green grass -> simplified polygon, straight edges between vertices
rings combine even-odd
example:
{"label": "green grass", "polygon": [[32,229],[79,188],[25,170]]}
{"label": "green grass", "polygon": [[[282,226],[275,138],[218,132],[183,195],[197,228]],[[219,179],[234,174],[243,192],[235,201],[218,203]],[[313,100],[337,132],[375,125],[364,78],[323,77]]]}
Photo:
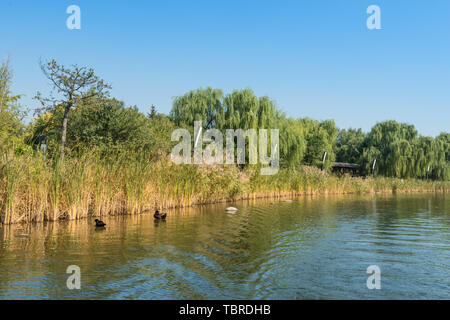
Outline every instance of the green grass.
{"label": "green grass", "polygon": [[0,155],[0,215],[2,223],[53,221],[61,219],[79,219],[94,216],[100,217],[109,215],[128,214],[137,214],[157,208],[165,208],[182,207],[208,203],[265,197],[275,197],[314,194],[335,194],[387,192],[448,192],[450,188],[450,181],[437,181],[405,180],[380,177],[366,178],[338,177],[311,167],[301,167],[295,170],[281,169],[275,176],[260,176],[258,167],[251,167],[241,170],[235,166],[224,165],[216,166],[175,165],[166,159],[151,162],[145,154],[116,153],[101,157],[98,151],[93,150],[76,157],[67,156],[64,163],[49,161],[40,154],[29,153],[17,154],[11,151],[2,151]]}

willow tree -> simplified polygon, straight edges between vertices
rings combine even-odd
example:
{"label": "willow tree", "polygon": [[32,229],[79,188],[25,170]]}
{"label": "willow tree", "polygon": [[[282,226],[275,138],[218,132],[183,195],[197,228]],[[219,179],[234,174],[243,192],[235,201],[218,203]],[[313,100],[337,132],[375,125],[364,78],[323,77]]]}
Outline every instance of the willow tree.
{"label": "willow tree", "polygon": [[224,100],[225,122],[221,125],[222,129],[257,129],[259,122],[258,115],[259,117],[259,100],[249,88],[244,90],[236,90],[226,96]]}
{"label": "willow tree", "polygon": [[258,98],[251,89],[236,90],[225,96],[221,90],[208,87],[205,89],[201,88],[197,90],[191,91],[182,96],[175,98],[172,109],[170,113],[171,118],[177,126],[192,127],[195,121],[202,121],[204,130],[213,128],[218,129],[224,132],[227,129],[253,129],[264,128],[268,129],[272,128],[278,113],[273,102],[267,97],[262,97]]}
{"label": "willow tree", "polygon": [[450,180],[450,133],[442,133],[435,138],[435,155],[431,170],[431,174],[434,179],[445,180]]}
{"label": "willow tree", "polygon": [[277,120],[275,126],[277,128],[280,130],[280,156],[281,162],[280,164],[284,167],[294,168],[300,165],[303,161],[307,147],[306,143],[305,134],[306,131],[304,127],[301,122],[295,119],[287,118],[282,114]]}
{"label": "willow tree", "polygon": [[58,64],[54,59],[48,62],[40,64],[41,69],[45,76],[50,82],[53,89],[60,98],[53,97],[53,94],[46,98],[42,97],[41,93],[37,93],[36,97],[41,103],[45,109],[49,109],[55,112],[60,106],[64,110],[62,119],[61,132],[60,156],[62,160],[64,159],[68,121],[71,109],[75,107],[83,101],[95,97],[103,97],[111,87],[101,79],[95,75],[94,70],[74,65],[70,69]]}
{"label": "willow tree", "polygon": [[[257,97],[251,89],[236,90],[224,97],[222,90],[209,88],[191,91],[184,95],[175,99],[173,105],[170,115],[171,118],[177,126],[188,128],[191,132],[195,121],[202,121],[203,129],[219,129],[225,137],[227,130],[231,129],[235,130],[240,129],[244,130],[253,129],[276,129],[274,125],[278,115],[275,105],[268,97]],[[241,133],[235,132],[234,139]],[[246,150],[249,143],[245,140]],[[255,155],[255,149],[252,149],[252,154]],[[227,143],[233,140],[229,140],[227,135]],[[247,157],[250,151],[246,151]]]}
{"label": "willow tree", "polygon": [[410,142],[405,139],[400,139],[392,142],[389,146],[389,152],[386,156],[385,161],[389,164],[385,169],[388,176],[405,178],[414,177],[413,148]]}
{"label": "willow tree", "polygon": [[434,166],[438,150],[438,147],[434,138],[421,136],[416,140],[412,144],[413,150],[411,159],[413,168],[413,172],[412,177],[418,177],[422,178],[426,176],[430,169]]}
{"label": "willow tree", "polygon": [[195,121],[202,121],[203,127],[205,129],[217,128],[217,122],[222,122],[224,117],[223,106],[222,107],[223,94],[221,90],[208,87],[207,89],[199,88],[201,89],[191,91],[182,96],[175,98],[172,109],[170,113],[171,118],[177,126],[186,127],[192,127]]}
{"label": "willow tree", "polygon": [[[224,132],[228,129],[238,130],[237,129],[247,130],[252,129],[255,133],[259,129],[278,129],[276,126],[276,121],[280,115],[273,101],[271,101],[269,97],[257,97],[251,89],[248,88],[243,90],[235,90],[224,98],[223,107],[224,105],[224,121],[219,124],[218,128]],[[249,158],[251,152],[256,155],[258,146],[250,144],[250,136],[249,141],[245,141],[246,157]],[[268,144],[271,145],[271,137],[268,135]],[[254,141],[258,141],[260,137],[258,134]],[[283,136],[283,132],[279,135]],[[279,144],[276,148],[280,148]],[[249,149],[253,146],[252,150]]]}
{"label": "willow tree", "polygon": [[[367,175],[372,173],[372,169],[374,169],[373,174],[378,173],[380,173],[377,171],[379,171],[377,166],[373,167],[374,161],[380,159],[381,157],[381,153],[379,149],[374,146],[370,146],[365,148],[364,147],[363,152],[360,160],[361,166],[361,173]],[[381,174],[385,174],[383,173],[381,172]]]}
{"label": "willow tree", "polygon": [[[408,162],[411,155],[411,145],[417,137],[417,132],[412,125],[400,123],[391,120],[379,123],[374,126],[368,134],[363,144],[365,149],[369,149],[372,156],[378,155],[376,164],[377,172],[383,175],[394,177],[407,177],[404,175],[411,175],[412,170],[411,167],[412,164]],[[366,158],[370,154],[367,151],[363,160],[363,165],[366,169],[371,166],[375,158]]]}

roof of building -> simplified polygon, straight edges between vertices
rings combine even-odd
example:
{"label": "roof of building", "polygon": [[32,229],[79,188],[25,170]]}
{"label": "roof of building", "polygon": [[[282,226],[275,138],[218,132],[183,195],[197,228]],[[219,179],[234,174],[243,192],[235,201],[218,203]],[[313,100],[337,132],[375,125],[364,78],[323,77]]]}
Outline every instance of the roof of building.
{"label": "roof of building", "polygon": [[360,165],[358,164],[348,163],[336,162],[332,164],[333,169],[334,168],[342,168],[355,169],[359,169],[360,167]]}

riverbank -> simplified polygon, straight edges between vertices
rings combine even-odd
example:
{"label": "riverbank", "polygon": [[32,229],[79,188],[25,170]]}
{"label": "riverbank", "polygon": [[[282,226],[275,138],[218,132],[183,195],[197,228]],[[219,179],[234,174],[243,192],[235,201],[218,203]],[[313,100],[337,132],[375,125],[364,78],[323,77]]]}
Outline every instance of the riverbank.
{"label": "riverbank", "polygon": [[281,169],[278,174],[271,176],[260,176],[258,167],[250,167],[242,170],[235,166],[224,165],[216,166],[175,165],[166,159],[155,161],[149,161],[141,157],[126,155],[110,157],[100,157],[93,152],[75,158],[67,158],[63,164],[53,164],[42,156],[28,155],[4,154],[0,163],[0,215],[2,224],[26,223],[67,219],[73,220],[91,217],[126,214],[136,215],[157,208],[165,209],[248,199],[290,197],[305,195],[328,194],[398,193],[419,192],[450,192],[450,181],[435,181],[409,180],[378,177],[372,178],[350,177],[338,177],[311,167],[301,167],[295,170]]}

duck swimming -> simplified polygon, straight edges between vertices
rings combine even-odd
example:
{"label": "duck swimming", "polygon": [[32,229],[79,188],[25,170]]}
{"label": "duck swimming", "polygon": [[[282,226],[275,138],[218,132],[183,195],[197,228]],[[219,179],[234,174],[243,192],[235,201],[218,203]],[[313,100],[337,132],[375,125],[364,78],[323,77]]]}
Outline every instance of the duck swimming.
{"label": "duck swimming", "polygon": [[107,225],[102,221],[97,219],[96,220],[95,218],[96,226],[97,227],[103,227]]}
{"label": "duck swimming", "polygon": [[165,219],[167,215],[167,213],[160,213],[159,210],[156,210],[154,216],[155,219]]}

